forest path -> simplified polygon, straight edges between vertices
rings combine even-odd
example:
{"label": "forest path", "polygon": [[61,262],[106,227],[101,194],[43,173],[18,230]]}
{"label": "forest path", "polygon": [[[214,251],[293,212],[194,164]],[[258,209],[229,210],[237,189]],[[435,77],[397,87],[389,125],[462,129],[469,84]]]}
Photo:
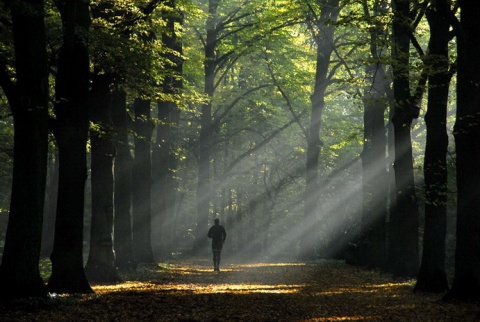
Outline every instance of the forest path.
{"label": "forest path", "polygon": [[439,301],[441,295],[412,293],[414,281],[398,280],[373,272],[361,270],[336,262],[303,263],[297,262],[275,263],[235,263],[224,260],[220,273],[214,273],[209,259],[192,259],[188,260],[177,260],[150,266],[141,266],[136,273],[125,277],[127,281],[122,284],[94,286],[96,295],[58,296],[49,301],[21,302],[6,308],[5,314],[0,314],[0,321],[358,321],[480,321],[480,308],[479,304],[449,303]]}

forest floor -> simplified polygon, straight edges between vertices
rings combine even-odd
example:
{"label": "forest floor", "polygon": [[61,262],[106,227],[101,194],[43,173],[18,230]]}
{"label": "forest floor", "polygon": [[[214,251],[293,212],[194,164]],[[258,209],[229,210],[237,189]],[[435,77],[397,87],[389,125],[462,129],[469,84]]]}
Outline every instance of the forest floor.
{"label": "forest floor", "polygon": [[52,296],[47,299],[36,299],[18,300],[8,304],[0,304],[0,321],[206,321],[426,321],[480,321],[480,305],[476,303],[446,302],[441,301],[442,294],[412,293],[414,280],[396,280],[386,275],[345,265],[341,262],[321,261],[314,263],[288,262],[282,263],[236,263],[225,259],[220,273],[214,273],[209,260],[205,259],[174,260],[156,265],[142,266],[133,274],[125,276],[125,282],[113,285],[94,285],[95,294],[85,295]]}

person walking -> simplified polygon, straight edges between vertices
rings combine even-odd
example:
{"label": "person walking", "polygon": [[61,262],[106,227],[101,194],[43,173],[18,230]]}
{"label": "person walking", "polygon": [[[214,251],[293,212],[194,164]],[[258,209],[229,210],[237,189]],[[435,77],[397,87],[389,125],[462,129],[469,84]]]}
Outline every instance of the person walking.
{"label": "person walking", "polygon": [[213,257],[214,271],[218,272],[220,271],[219,267],[221,256],[221,251],[227,235],[224,226],[220,225],[220,221],[217,217],[214,221],[214,225],[209,230],[207,236],[212,239],[212,247]]}

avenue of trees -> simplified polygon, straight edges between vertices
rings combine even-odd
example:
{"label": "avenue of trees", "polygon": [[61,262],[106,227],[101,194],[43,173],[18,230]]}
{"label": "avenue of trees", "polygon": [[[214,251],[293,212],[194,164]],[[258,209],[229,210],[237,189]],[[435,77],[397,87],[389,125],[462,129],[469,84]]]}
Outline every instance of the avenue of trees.
{"label": "avenue of trees", "polygon": [[[0,5],[0,223],[1,242],[0,293],[2,297],[44,296],[48,293],[91,293],[90,283],[119,282],[121,271],[136,269],[139,264],[159,262],[175,256],[210,256],[206,233],[214,218],[220,218],[228,233],[224,256],[265,259],[288,258],[311,260],[319,258],[354,259],[355,264],[400,276],[417,278],[416,291],[445,293],[445,299],[478,299],[480,292],[480,126],[480,2],[462,0],[1,0]],[[53,268],[47,282],[40,277],[39,262],[46,256]]]}

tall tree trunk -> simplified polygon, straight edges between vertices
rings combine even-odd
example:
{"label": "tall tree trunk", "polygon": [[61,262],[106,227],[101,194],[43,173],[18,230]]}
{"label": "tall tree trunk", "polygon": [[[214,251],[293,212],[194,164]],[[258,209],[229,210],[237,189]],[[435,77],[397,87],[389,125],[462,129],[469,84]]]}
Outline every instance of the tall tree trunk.
{"label": "tall tree trunk", "polygon": [[177,167],[177,162],[175,149],[178,135],[178,127],[180,111],[174,102],[158,102],[158,118],[160,122],[157,126],[157,135],[155,148],[152,157],[154,160],[154,186],[153,190],[156,197],[153,201],[156,209],[154,218],[156,234],[156,244],[154,248],[159,250],[158,254],[160,258],[165,259],[171,254],[172,240],[171,232],[173,227],[173,216],[175,211],[177,183],[175,177],[175,171]]}
{"label": "tall tree trunk", "polygon": [[54,153],[50,150],[50,154],[47,175],[47,188],[43,221],[42,238],[41,257],[46,257],[50,256],[53,250],[55,229],[55,221],[57,204],[59,167],[58,154],[56,148]]}
{"label": "tall tree trunk", "polygon": [[151,165],[151,138],[154,127],[150,115],[150,100],[136,99],[134,103],[135,119],[134,127],[135,131],[135,157],[133,167],[132,179],[133,187],[132,203],[133,217],[133,257],[135,265],[142,263],[150,263],[154,262],[151,243],[151,188],[152,184]]}
{"label": "tall tree trunk", "polygon": [[182,17],[176,5],[175,0],[169,0],[166,5],[171,9],[165,13],[167,20],[167,30],[162,36],[163,43],[172,52],[166,54],[166,58],[174,64],[167,67],[167,73],[163,85],[163,92],[171,97],[158,103],[158,119],[156,143],[152,152],[152,160],[154,185],[153,190],[158,198],[154,199],[154,228],[156,234],[154,249],[158,249],[159,257],[164,259],[171,255],[174,240],[172,234],[176,201],[177,182],[175,178],[175,173],[177,166],[176,148],[178,136],[178,127],[180,119],[180,110],[175,102],[183,87],[182,79],[183,75],[183,58],[178,56],[182,53],[182,44],[177,34],[176,25],[182,25]]}
{"label": "tall tree trunk", "polygon": [[408,0],[395,0],[394,5],[393,36],[394,40],[392,56],[394,60],[393,66],[393,88],[395,100],[395,110],[392,120],[394,132],[395,148],[395,160],[394,164],[397,201],[391,212],[391,219],[392,229],[391,233],[392,241],[393,260],[390,264],[393,274],[400,276],[417,276],[419,264],[418,233],[418,212],[415,188],[414,184],[413,159],[411,139],[411,127],[413,119],[418,110],[410,93],[409,68],[409,52],[410,46],[409,31],[410,13]]}
{"label": "tall tree trunk", "polygon": [[370,65],[367,71],[372,78],[372,82],[363,100],[364,108],[364,146],[362,154],[363,179],[362,237],[359,251],[361,264],[369,267],[384,268],[386,253],[386,222],[388,191],[388,180],[386,168],[386,151],[387,143],[385,133],[385,123],[384,118],[386,106],[385,102],[386,98],[383,86],[385,74],[381,65]]}
{"label": "tall tree trunk", "polygon": [[[378,23],[370,32],[370,51],[373,58],[376,62],[366,67],[367,81],[363,99],[364,109],[364,145],[362,154],[363,186],[362,225],[361,244],[359,250],[359,259],[361,264],[374,268],[385,268],[386,257],[387,253],[386,246],[386,225],[389,184],[386,166],[387,162],[386,157],[387,140],[385,130],[385,111],[387,107],[387,92],[385,66],[381,62],[381,53],[384,48],[380,48],[379,40],[385,27]],[[386,1],[376,1],[373,8],[375,16],[384,14]],[[367,17],[371,15],[365,1],[364,10]]]}
{"label": "tall tree trunk", "polygon": [[132,170],[133,160],[130,149],[128,130],[128,119],[126,103],[126,93],[121,90],[115,90],[113,94],[112,115],[112,120],[115,127],[115,134],[114,143],[116,150],[116,154],[114,162],[114,244],[116,258],[115,259],[116,266],[121,270],[130,270],[132,262],[132,217],[131,213],[132,199]]}
{"label": "tall tree trunk", "polygon": [[16,83],[13,92],[6,93],[13,113],[14,125],[14,152],[13,175],[9,222],[7,230],[0,274],[0,295],[7,297],[20,297],[41,296],[46,294],[44,284],[39,272],[39,265],[47,167],[48,143],[48,76],[44,16],[44,0],[25,0],[11,3],[16,70]]}
{"label": "tall tree trunk", "polygon": [[[387,233],[387,264],[386,271],[391,270],[391,263],[395,262],[395,250],[396,244],[394,241],[395,231],[393,223],[395,219],[394,210],[397,200],[394,165],[395,153],[395,146],[393,122],[392,121],[395,111],[395,101],[393,91],[390,83],[387,87],[387,94],[388,104],[390,108],[388,112],[388,122],[386,126],[387,134],[387,176],[388,184]],[[391,68],[387,70],[387,79],[393,79]]]}
{"label": "tall tree trunk", "polygon": [[427,14],[430,30],[429,52],[426,58],[427,68],[434,73],[429,76],[428,91],[428,108],[425,118],[427,130],[427,138],[425,152],[424,166],[426,202],[425,207],[425,223],[422,260],[415,290],[430,292],[443,292],[449,289],[445,268],[445,252],[447,217],[447,158],[448,138],[446,126],[447,120],[447,110],[450,79],[448,45],[450,37],[449,32],[450,25],[446,19],[442,17],[438,6],[444,6],[449,10],[450,0],[437,0],[434,7],[429,8]]}
{"label": "tall tree trunk", "polygon": [[479,232],[480,222],[480,199],[479,195],[480,177],[480,93],[478,89],[480,78],[480,29],[480,1],[458,1],[461,12],[461,25],[463,29],[463,34],[457,35],[458,63],[457,86],[457,113],[454,131],[456,149],[457,195],[458,200],[457,209],[457,227],[456,238],[455,271],[454,279],[451,291],[447,294],[446,298],[467,299],[478,299],[480,295],[480,236]]}
{"label": "tall tree trunk", "polygon": [[214,86],[216,63],[216,57],[215,53],[217,42],[217,32],[215,22],[219,0],[209,0],[209,13],[206,24],[207,32],[205,47],[205,58],[204,62],[205,78],[205,86],[204,90],[207,100],[201,107],[199,144],[198,153],[198,171],[197,202],[197,223],[196,240],[193,251],[196,253],[206,250],[207,240],[206,232],[209,226],[210,201],[212,197],[211,188],[211,171],[210,166],[213,138],[212,109],[212,101],[214,93]]}
{"label": "tall tree trunk", "polygon": [[92,215],[89,257],[85,268],[88,279],[92,282],[115,282],[120,280],[116,270],[113,243],[113,162],[115,155],[115,149],[113,145],[111,134],[111,112],[112,98],[111,85],[114,78],[109,74],[98,74],[98,69],[94,75],[92,88],[90,93],[91,101],[91,121],[98,127],[91,132],[90,138],[91,144],[91,171],[92,193]]}
{"label": "tall tree trunk", "polygon": [[57,118],[52,123],[51,129],[55,136],[59,153],[59,176],[54,248],[51,255],[52,271],[48,286],[49,291],[59,293],[86,293],[93,292],[85,276],[83,265],[83,228],[85,191],[85,183],[87,176],[87,168],[86,149],[88,134],[88,113],[87,102],[89,87],[89,54],[84,36],[90,25],[89,2],[77,0],[75,1],[59,1],[57,5],[62,17],[64,37],[64,42],[59,53],[56,83],[56,103],[54,108]]}
{"label": "tall tree trunk", "polygon": [[242,231],[244,224],[244,206],[243,202],[244,198],[244,193],[241,188],[237,188],[237,194],[235,202],[236,204],[235,219],[235,223],[234,227],[237,239],[236,249],[237,253],[241,253],[243,251],[246,239]]}
{"label": "tall tree trunk", "polygon": [[303,224],[306,231],[302,233],[303,239],[301,243],[300,258],[310,258],[314,255],[313,240],[314,232],[307,227],[313,227],[318,215],[317,205],[318,199],[318,167],[320,154],[322,143],[320,139],[320,129],[322,116],[325,106],[325,92],[329,83],[328,76],[328,68],[330,64],[330,58],[334,48],[334,26],[327,24],[337,19],[340,10],[338,0],[330,0],[322,3],[321,9],[321,13],[317,21],[312,22],[318,30],[314,36],[317,45],[316,68],[314,90],[310,98],[311,102],[311,108],[310,123],[307,134],[307,142],[306,165],[305,177],[306,183],[304,197],[304,217]]}
{"label": "tall tree trunk", "polygon": [[226,201],[227,205],[226,206],[226,210],[225,225],[228,227],[229,231],[229,238],[228,249],[233,252],[236,250],[235,239],[236,241],[235,234],[236,236],[235,227],[235,218],[234,207],[233,192],[233,188],[229,185],[226,190]]}

